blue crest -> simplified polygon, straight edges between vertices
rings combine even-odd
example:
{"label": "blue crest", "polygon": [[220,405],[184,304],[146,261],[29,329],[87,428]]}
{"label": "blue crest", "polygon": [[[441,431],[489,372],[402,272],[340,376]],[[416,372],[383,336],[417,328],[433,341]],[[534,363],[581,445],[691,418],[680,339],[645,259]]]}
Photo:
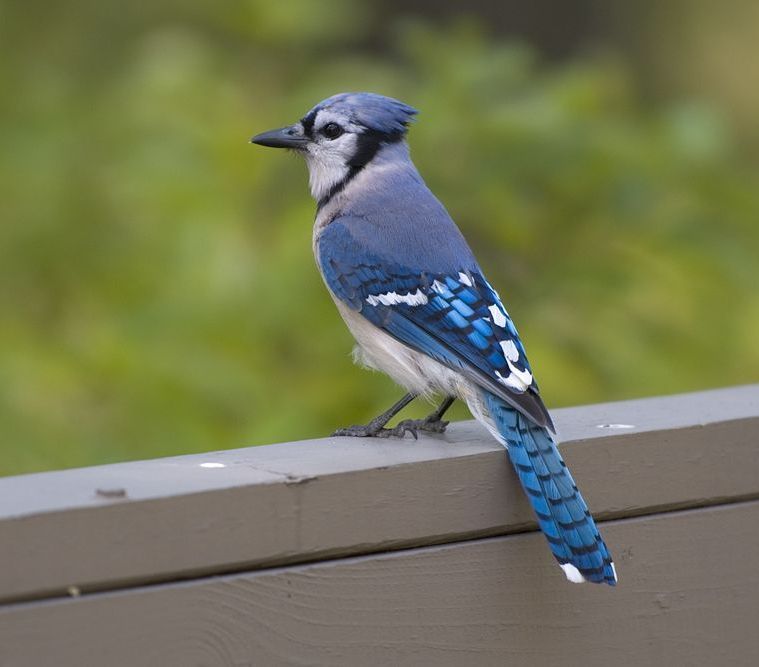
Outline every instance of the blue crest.
{"label": "blue crest", "polygon": [[304,118],[304,126],[311,118],[311,123],[319,111],[329,109],[346,116],[349,120],[363,126],[370,130],[385,134],[405,134],[408,125],[418,112],[412,107],[398,100],[374,93],[358,92],[337,94],[326,99],[316,105]]}

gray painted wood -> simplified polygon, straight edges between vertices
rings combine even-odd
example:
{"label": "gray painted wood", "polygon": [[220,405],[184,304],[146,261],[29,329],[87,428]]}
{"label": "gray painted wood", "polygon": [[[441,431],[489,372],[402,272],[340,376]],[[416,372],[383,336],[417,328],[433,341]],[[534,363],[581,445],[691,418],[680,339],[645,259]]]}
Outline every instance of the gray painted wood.
{"label": "gray painted wood", "polygon": [[[65,594],[71,586],[87,591],[349,555],[522,531],[533,525],[531,513],[501,448],[473,421],[452,425],[444,436],[402,441],[327,439],[0,479],[0,602]],[[562,450],[595,515],[604,519],[759,497],[759,385],[699,393],[559,410],[554,413],[563,441]],[[609,423],[633,425],[630,429],[597,428]],[[225,464],[223,468],[200,467],[205,462]]]}
{"label": "gray painted wood", "polygon": [[609,522],[602,527],[617,560],[620,582],[617,588],[567,583],[536,532],[201,580],[183,584],[163,585],[61,601],[32,602],[0,610],[0,664],[15,667],[107,665],[111,667],[182,667],[310,665],[314,666],[431,665],[561,665],[566,666],[625,665],[759,665],[759,635],[755,626],[759,607],[759,501]]}

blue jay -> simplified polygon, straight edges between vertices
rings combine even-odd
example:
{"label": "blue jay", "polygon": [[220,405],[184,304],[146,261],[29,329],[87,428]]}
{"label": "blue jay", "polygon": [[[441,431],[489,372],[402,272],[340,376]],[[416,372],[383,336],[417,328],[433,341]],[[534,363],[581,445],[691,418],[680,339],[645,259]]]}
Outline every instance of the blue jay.
{"label": "blue jay", "polygon": [[[340,93],[319,103],[294,125],[256,135],[250,142],[264,146],[292,149],[304,157],[308,165],[310,190],[318,204],[312,240],[317,264],[340,313],[357,342],[354,354],[356,361],[372,369],[381,370],[410,393],[367,425],[340,429],[335,435],[386,437],[424,430],[441,432],[445,429],[444,413],[457,397],[466,403],[471,412],[508,451],[508,455],[555,558],[570,581],[615,584],[617,579],[611,556],[582,497],[553,440],[554,423],[542,401],[519,335],[496,290],[488,283],[469,246],[442,204],[428,189],[411,160],[405,137],[416,110],[397,100],[371,93]],[[416,397],[445,396],[439,408],[425,420],[406,420],[393,429],[384,428],[391,418]]]}

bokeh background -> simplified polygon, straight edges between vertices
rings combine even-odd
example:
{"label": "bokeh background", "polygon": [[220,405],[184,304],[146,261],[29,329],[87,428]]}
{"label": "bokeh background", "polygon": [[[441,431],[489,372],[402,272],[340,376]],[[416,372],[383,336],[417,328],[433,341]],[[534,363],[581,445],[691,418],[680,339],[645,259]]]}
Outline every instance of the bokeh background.
{"label": "bokeh background", "polygon": [[316,272],[311,253],[313,206],[307,191],[305,166],[294,156],[246,145],[251,134],[295,120],[317,101],[340,90],[368,90],[399,97],[422,110],[409,138],[418,167],[462,228],[520,328],[547,403],[552,407],[744,383],[759,380],[759,4],[749,1],[579,2],[283,0],[117,2],[113,0],[1,1],[0,22],[0,475],[315,437],[374,415],[400,395],[389,380],[351,366],[351,341]]}

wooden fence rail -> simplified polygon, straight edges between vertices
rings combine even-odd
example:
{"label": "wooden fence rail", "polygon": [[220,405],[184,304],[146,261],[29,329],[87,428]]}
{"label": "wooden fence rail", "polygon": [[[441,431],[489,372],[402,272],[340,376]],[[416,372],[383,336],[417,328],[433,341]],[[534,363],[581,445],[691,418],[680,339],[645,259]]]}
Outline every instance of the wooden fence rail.
{"label": "wooden fence rail", "polygon": [[455,423],[442,436],[420,436],[420,440],[325,439],[0,479],[0,667],[290,665],[759,665],[759,384],[699,393],[555,410],[562,450],[616,558],[619,586],[570,585],[551,558],[502,449],[474,422]]}

